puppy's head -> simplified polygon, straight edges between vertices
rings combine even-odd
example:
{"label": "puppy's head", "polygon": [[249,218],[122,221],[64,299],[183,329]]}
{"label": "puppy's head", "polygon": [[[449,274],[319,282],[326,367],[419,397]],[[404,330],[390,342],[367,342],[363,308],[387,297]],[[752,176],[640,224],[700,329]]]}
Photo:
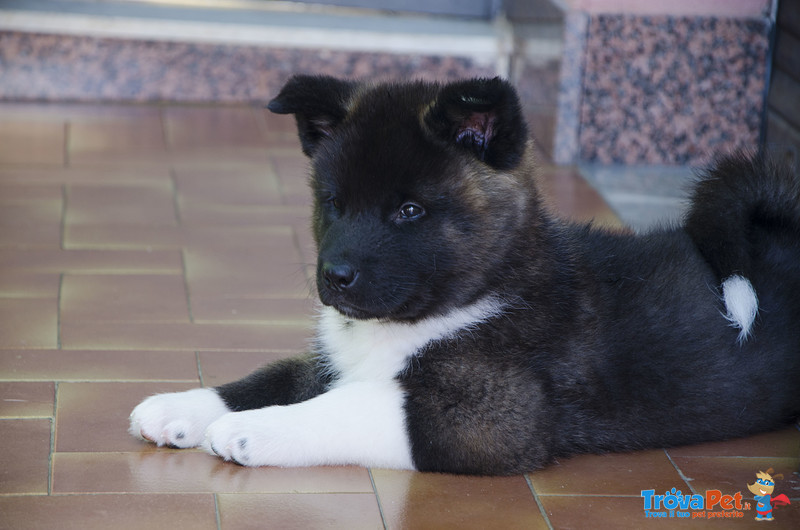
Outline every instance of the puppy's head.
{"label": "puppy's head", "polygon": [[502,265],[512,240],[529,220],[536,195],[526,159],[527,131],[513,87],[499,79],[478,79],[442,85],[422,82],[371,85],[317,76],[294,76],[267,108],[276,113],[295,115],[303,151],[311,158],[311,184],[315,200],[313,231],[318,248],[317,287],[322,302],[353,318],[413,321],[470,303],[489,292],[503,272]]}

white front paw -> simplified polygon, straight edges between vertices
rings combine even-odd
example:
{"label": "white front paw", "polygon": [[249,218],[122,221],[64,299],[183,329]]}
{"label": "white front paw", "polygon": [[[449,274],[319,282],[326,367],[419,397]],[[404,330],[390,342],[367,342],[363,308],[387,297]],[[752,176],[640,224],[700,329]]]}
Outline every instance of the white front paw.
{"label": "white front paw", "polygon": [[199,388],[183,392],[154,395],[146,399],[131,412],[129,432],[135,437],[153,442],[160,446],[169,446],[181,448],[197,447],[203,443],[205,431],[211,423],[229,411],[223,401],[213,389]]}
{"label": "white front paw", "polygon": [[206,451],[244,466],[278,465],[283,466],[299,464],[292,461],[292,454],[300,448],[286,443],[289,439],[279,426],[285,411],[283,407],[270,407],[268,408],[230,413],[225,415],[210,425],[206,433],[206,439],[203,446]]}

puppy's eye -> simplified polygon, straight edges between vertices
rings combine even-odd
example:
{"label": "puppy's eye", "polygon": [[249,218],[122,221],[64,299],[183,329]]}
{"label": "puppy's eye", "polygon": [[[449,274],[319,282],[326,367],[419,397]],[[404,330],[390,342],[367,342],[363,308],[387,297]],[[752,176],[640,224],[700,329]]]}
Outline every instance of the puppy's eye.
{"label": "puppy's eye", "polygon": [[326,202],[336,210],[339,211],[341,210],[341,200],[334,196],[330,196],[324,201]]}
{"label": "puppy's eye", "polygon": [[417,219],[421,217],[425,214],[425,210],[418,204],[409,202],[404,204],[400,209],[398,213],[398,220],[412,220]]}

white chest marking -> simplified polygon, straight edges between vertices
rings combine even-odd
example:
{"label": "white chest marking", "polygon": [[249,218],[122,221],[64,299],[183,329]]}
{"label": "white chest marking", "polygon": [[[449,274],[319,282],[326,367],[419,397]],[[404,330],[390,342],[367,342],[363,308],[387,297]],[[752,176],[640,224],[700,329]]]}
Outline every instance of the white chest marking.
{"label": "white chest marking", "polygon": [[452,311],[442,316],[428,318],[412,324],[391,322],[351,320],[328,306],[322,309],[318,327],[318,336],[333,368],[340,376],[336,386],[350,382],[384,380],[392,379],[406,367],[409,359],[429,343],[450,337],[459,331],[476,325],[502,312],[502,304],[492,297],[487,297],[469,306]]}

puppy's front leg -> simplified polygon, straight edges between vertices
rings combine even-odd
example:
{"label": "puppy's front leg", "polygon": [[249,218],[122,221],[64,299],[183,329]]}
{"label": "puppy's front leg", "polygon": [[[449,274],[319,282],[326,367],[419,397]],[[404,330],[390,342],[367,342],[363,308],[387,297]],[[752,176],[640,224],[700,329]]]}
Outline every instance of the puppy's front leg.
{"label": "puppy's front leg", "polygon": [[359,382],[345,384],[304,402],[286,406],[273,406],[260,409],[226,414],[209,427],[204,447],[210,452],[243,465],[254,466],[274,466],[355,465],[402,469],[414,469],[406,426],[404,404],[404,393],[398,382],[392,380],[380,382]]}
{"label": "puppy's front leg", "polygon": [[227,413],[276,405],[283,405],[306,400],[323,392],[331,380],[331,375],[323,368],[317,355],[307,354],[273,363],[252,373],[243,379],[214,388],[201,388],[188,391],[155,395],[146,399],[134,409],[130,417],[130,432],[133,436],[153,442],[160,446],[165,445],[182,448],[196,447],[202,444],[208,426]]}

